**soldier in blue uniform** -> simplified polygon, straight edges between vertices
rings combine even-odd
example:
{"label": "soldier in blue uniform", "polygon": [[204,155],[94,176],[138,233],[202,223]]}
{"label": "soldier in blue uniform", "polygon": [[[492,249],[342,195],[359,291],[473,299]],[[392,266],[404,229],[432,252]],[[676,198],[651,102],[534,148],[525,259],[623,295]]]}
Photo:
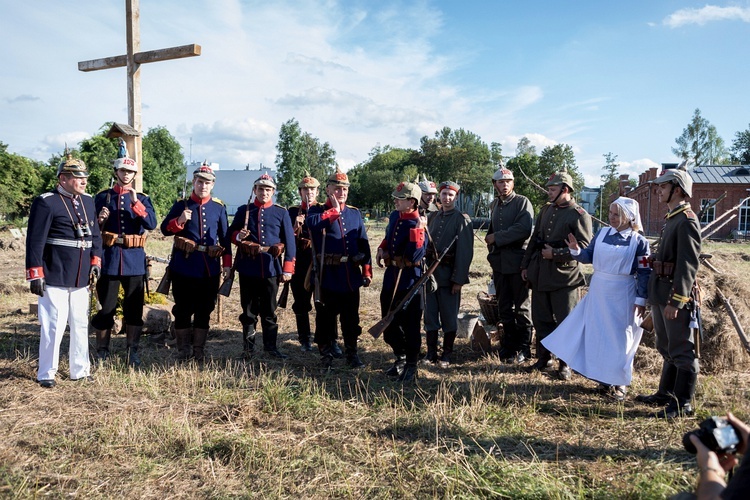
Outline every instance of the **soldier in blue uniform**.
{"label": "soldier in blue uniform", "polygon": [[254,202],[240,206],[229,229],[232,243],[238,247],[235,264],[240,280],[240,297],[242,312],[239,318],[243,328],[243,357],[249,359],[254,351],[255,335],[258,318],[260,318],[263,335],[263,349],[268,355],[282,359],[288,358],[277,348],[278,329],[276,312],[279,281],[283,283],[290,281],[294,272],[296,248],[294,241],[294,232],[288,212],[282,207],[273,203],[273,197],[276,185],[272,177],[264,173],[253,183]]}
{"label": "soldier in blue uniform", "polygon": [[301,201],[300,205],[290,207],[288,211],[294,229],[296,244],[296,267],[298,271],[292,276],[291,285],[291,290],[294,300],[292,308],[295,315],[299,342],[303,351],[312,351],[310,318],[309,314],[312,309],[311,301],[313,294],[312,287],[306,288],[305,283],[307,271],[311,268],[312,250],[310,231],[306,223],[306,218],[310,208],[317,205],[317,196],[320,183],[307,172],[298,185]]}
{"label": "soldier in blue uniform", "polygon": [[86,285],[97,280],[101,271],[101,239],[93,198],[85,192],[88,174],[85,163],[81,160],[73,158],[66,150],[66,157],[57,168],[58,184],[55,189],[36,198],[31,206],[26,243],[26,275],[31,292],[39,296],[38,311],[41,327],[38,370],[37,379],[42,387],[51,388],[56,385],[55,378],[58,369],[60,344],[67,324],[70,328],[69,367],[71,380],[91,380],[88,341],[88,317],[89,291]]}
{"label": "soldier in blue uniform", "polygon": [[327,179],[326,192],[328,196],[325,205],[311,207],[307,217],[307,224],[311,232],[318,262],[322,262],[321,303],[317,310],[315,341],[321,354],[321,361],[325,369],[331,368],[333,357],[332,345],[336,337],[336,321],[339,316],[345,348],[346,362],[352,369],[364,366],[357,353],[357,340],[362,331],[359,317],[360,287],[370,285],[372,277],[371,254],[368,239],[361,212],[356,208],[346,204],[350,182],[347,175],[338,169]]}
{"label": "soldier in blue uniform", "polygon": [[[193,356],[199,363],[205,359],[204,348],[210,325],[210,316],[215,307],[221,277],[228,275],[231,268],[231,250],[229,246],[227,214],[224,204],[210,194],[215,182],[213,170],[205,163],[193,172],[193,190],[187,199],[176,201],[160,226],[164,236],[175,236],[173,252],[169,267],[175,304],[172,310],[175,320],[175,336],[179,353],[179,359],[186,360]],[[192,354],[189,346],[192,328]]]}
{"label": "soldier in blue uniform", "polygon": [[[422,261],[425,257],[426,245],[424,222],[419,213],[419,201],[422,193],[418,185],[408,182],[401,182],[392,193],[396,210],[390,215],[385,237],[379,246],[376,255],[376,262],[379,267],[386,267],[380,298],[381,309],[383,318],[402,301],[422,275]],[[398,376],[398,381],[411,382],[417,377],[417,365],[421,344],[421,323],[423,303],[420,291],[409,303],[406,309],[395,314],[393,320],[384,331],[384,340],[393,350],[396,360],[393,365],[386,373],[390,376]]]}
{"label": "soldier in blue uniform", "polygon": [[121,157],[114,161],[114,173],[116,181],[112,188],[100,192],[94,199],[104,248],[103,257],[102,277],[97,283],[97,292],[102,308],[91,321],[96,337],[97,358],[102,362],[108,358],[111,333],[121,284],[124,292],[123,309],[129,365],[137,367],[141,364],[138,349],[143,324],[144,282],[146,271],[146,256],[145,252],[146,232],[156,227],[156,214],[149,197],[136,191],[134,182],[138,167],[133,158]]}

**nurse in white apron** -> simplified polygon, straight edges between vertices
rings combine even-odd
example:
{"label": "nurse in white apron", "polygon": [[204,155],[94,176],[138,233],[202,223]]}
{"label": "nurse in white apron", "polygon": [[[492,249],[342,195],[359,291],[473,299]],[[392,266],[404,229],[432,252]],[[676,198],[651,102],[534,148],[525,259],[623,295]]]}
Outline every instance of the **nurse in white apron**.
{"label": "nurse in white apron", "polygon": [[588,293],[555,331],[541,342],[544,346],[569,365],[571,369],[590,379],[599,382],[601,390],[618,401],[623,401],[632,378],[632,363],[643,332],[639,325],[645,310],[650,269],[648,258],[650,254],[648,241],[637,232],[641,227],[641,220],[637,201],[621,196],[611,204],[609,210],[609,221],[611,226],[600,229],[591,244],[585,249],[580,248],[572,233],[566,242],[576,260],[582,263],[592,263],[594,270]]}

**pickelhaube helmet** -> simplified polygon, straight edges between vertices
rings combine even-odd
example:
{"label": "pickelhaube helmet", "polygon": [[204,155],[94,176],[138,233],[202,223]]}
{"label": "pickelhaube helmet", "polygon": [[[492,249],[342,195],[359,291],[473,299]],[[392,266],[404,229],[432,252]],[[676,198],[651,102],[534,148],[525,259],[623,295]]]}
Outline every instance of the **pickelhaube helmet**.
{"label": "pickelhaube helmet", "polygon": [[211,181],[215,181],[216,177],[214,172],[207,160],[203,160],[205,161],[193,172],[193,177],[196,178],[196,177]]}
{"label": "pickelhaube helmet", "polygon": [[514,180],[514,175],[512,171],[504,167],[497,169],[497,171],[493,174],[492,181],[507,180]]}
{"label": "pickelhaube helmet", "polygon": [[416,184],[411,182],[401,182],[394,190],[392,193],[392,197],[396,199],[405,199],[412,198],[418,201],[421,198],[422,192],[421,188]]}
{"label": "pickelhaube helmet", "polygon": [[264,172],[259,178],[254,181],[254,186],[263,186],[270,187],[276,190],[276,184],[272,176]]}
{"label": "pickelhaube helmet", "polygon": [[573,180],[571,175],[564,169],[554,173],[549,179],[545,185],[545,187],[563,185],[567,185],[571,190],[573,187]]}
{"label": "pickelhaube helmet", "polygon": [[64,173],[70,174],[74,177],[88,177],[89,175],[84,160],[73,158],[66,145],[65,152],[65,157],[58,166],[57,173],[57,177]]}
{"label": "pickelhaube helmet", "polygon": [[341,171],[337,165],[335,172],[328,177],[327,181],[327,185],[340,186],[345,187],[350,186],[350,183],[347,174]]}
{"label": "pickelhaube helmet", "polygon": [[423,193],[437,194],[438,192],[437,187],[435,182],[428,180],[424,174],[422,176],[422,181],[419,182],[418,185],[420,189]]}
{"label": "pickelhaube helmet", "polygon": [[654,179],[653,183],[657,185],[670,182],[679,186],[685,193],[688,197],[692,197],[692,191],[693,181],[688,171],[677,168],[679,169],[670,169],[664,170],[660,176]]}
{"label": "pickelhaube helmet", "polygon": [[298,185],[298,189],[305,188],[317,188],[320,186],[320,182],[316,178],[312,177],[309,172],[305,171],[305,175]]}

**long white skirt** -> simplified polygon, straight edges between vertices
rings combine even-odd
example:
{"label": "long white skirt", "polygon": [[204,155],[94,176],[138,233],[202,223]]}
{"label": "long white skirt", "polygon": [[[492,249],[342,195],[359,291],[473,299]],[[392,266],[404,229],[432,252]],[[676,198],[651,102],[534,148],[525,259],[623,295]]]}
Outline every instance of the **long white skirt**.
{"label": "long white skirt", "polygon": [[559,358],[566,362],[573,370],[590,379],[612,385],[630,385],[632,378],[632,365],[642,334],[634,308],[636,284],[634,276],[609,274],[601,272],[594,272],[588,293],[555,331],[543,340],[542,344]]}

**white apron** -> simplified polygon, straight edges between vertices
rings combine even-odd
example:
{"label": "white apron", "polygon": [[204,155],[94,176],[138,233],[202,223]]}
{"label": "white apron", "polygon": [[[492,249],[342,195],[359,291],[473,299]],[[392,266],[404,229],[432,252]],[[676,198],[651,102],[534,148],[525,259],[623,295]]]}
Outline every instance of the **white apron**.
{"label": "white apron", "polygon": [[642,334],[635,311],[636,287],[636,277],[630,274],[637,249],[638,239],[635,232],[631,236],[630,244],[626,246],[609,245],[603,242],[605,236],[615,229],[605,228],[599,232],[594,248],[593,263],[594,270],[588,293],[558,327],[542,341],[543,345],[577,372],[590,379],[612,385],[629,385],[632,379],[632,365]]}

